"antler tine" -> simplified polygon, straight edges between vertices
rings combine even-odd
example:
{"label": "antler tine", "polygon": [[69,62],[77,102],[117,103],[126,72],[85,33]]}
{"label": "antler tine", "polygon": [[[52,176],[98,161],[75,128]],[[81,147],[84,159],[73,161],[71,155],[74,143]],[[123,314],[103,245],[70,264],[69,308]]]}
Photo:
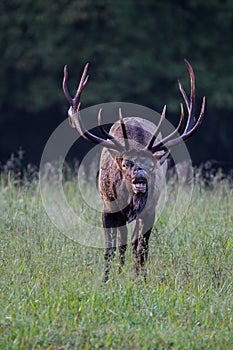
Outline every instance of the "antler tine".
{"label": "antler tine", "polygon": [[73,100],[70,95],[68,88],[68,68],[66,64],[64,67],[64,72],[63,83],[62,85],[64,94],[66,98],[71,106],[73,105]]}
{"label": "antler tine", "polygon": [[178,80],[180,90],[182,95],[184,99],[188,110],[188,114],[189,114],[185,130],[183,131],[185,132],[189,131],[193,126],[195,122],[194,112],[195,110],[195,76],[192,68],[189,62],[185,59],[184,61],[187,67],[189,73],[190,79],[191,90],[190,97],[190,101],[188,98],[180,82]]}
{"label": "antler tine", "polygon": [[163,122],[164,122],[165,118],[166,110],[166,106],[165,104],[160,118],[160,119],[153,136],[152,137],[148,144],[145,148],[146,149],[150,151],[151,151],[151,150],[153,146],[153,144],[159,133]]}
{"label": "antler tine", "polygon": [[125,147],[126,152],[128,149],[129,151],[129,143],[126,129],[123,118],[121,108],[119,108],[119,118],[121,126],[124,139]]}
{"label": "antler tine", "polygon": [[182,128],[184,121],[184,110],[183,105],[184,104],[180,103],[180,109],[181,111],[179,123],[177,127],[174,132],[174,134],[177,133],[179,133]]}
{"label": "antler tine", "polygon": [[78,106],[80,109],[79,103],[81,94],[83,89],[87,83],[89,76],[88,77],[87,72],[89,65],[89,63],[86,63],[86,64],[83,71],[82,76],[80,80],[80,82],[74,98],[74,107],[73,105],[74,110],[76,110]]}
{"label": "antler tine", "polygon": [[63,90],[64,94],[70,105],[71,106],[74,113],[81,108],[80,107],[80,99],[82,91],[86,84],[88,80],[87,72],[89,64],[90,63],[87,63],[84,68],[80,82],[74,98],[71,97],[68,88],[68,68],[66,64],[64,68],[63,86]]}
{"label": "antler tine", "polygon": [[73,115],[73,121],[76,129],[81,135],[81,136],[85,138],[86,140],[91,141],[97,144],[101,144],[103,146],[107,148],[114,149],[120,151],[124,150],[123,149],[122,145],[113,143],[112,141],[103,139],[93,134],[86,129],[81,118],[81,115],[79,111]]}
{"label": "antler tine", "polygon": [[184,90],[180,81],[178,79],[178,82],[179,88],[184,100],[185,100],[185,103],[188,110],[189,112],[190,106],[190,102],[187,96],[185,91]]}
{"label": "antler tine", "polygon": [[161,140],[157,142],[157,143],[152,149],[152,153],[153,153],[163,145],[164,145],[164,143],[170,140],[175,134],[179,133],[183,125],[184,121],[184,110],[183,105],[181,102],[180,107],[181,111],[180,118],[179,122],[176,128],[172,133],[165,137]]}
{"label": "antler tine", "polygon": [[108,139],[110,139],[117,147],[123,151],[124,149],[124,147],[110,134],[109,134],[103,126],[102,123],[101,112],[102,114],[102,108],[100,108],[98,114],[98,126],[103,135]]}
{"label": "antler tine", "polygon": [[100,108],[98,112],[98,126],[101,132],[106,138],[111,139],[112,137],[106,130],[103,126],[102,123],[101,112],[102,114],[102,108]]}

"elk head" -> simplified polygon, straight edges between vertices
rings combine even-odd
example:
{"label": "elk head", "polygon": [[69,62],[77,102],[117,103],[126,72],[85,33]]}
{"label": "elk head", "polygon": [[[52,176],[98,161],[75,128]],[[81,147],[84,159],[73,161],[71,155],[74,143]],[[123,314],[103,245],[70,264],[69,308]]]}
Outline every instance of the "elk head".
{"label": "elk head", "polygon": [[132,191],[137,194],[141,193],[145,193],[148,189],[148,184],[150,176],[153,172],[156,166],[156,158],[150,152],[141,150],[130,150],[125,152],[121,153],[115,158],[117,165],[120,170],[122,175],[123,181],[124,179],[130,193]]}

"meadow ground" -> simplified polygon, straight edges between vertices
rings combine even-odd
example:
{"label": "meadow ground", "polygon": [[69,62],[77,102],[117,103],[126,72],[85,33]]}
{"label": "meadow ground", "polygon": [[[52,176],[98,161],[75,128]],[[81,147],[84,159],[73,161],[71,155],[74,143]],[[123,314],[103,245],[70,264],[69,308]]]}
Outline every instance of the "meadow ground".
{"label": "meadow ground", "polygon": [[[0,295],[0,349],[57,349],[197,349],[224,349],[228,350],[233,348],[233,288],[232,280],[233,258],[233,218],[232,214],[233,202],[233,190],[228,180],[213,180],[211,188],[206,188],[201,180],[195,184],[190,207],[180,225],[172,232],[164,234],[164,228],[172,206],[171,199],[153,231],[150,243],[147,282],[134,278],[133,263],[129,244],[125,269],[121,275],[117,274],[117,259],[114,263],[109,283],[102,285],[103,261],[103,250],[85,247],[68,239],[52,225],[42,205],[39,187],[37,179],[20,181],[2,176],[0,186]],[[70,179],[66,185],[70,196],[79,201],[76,191],[75,180]]]}

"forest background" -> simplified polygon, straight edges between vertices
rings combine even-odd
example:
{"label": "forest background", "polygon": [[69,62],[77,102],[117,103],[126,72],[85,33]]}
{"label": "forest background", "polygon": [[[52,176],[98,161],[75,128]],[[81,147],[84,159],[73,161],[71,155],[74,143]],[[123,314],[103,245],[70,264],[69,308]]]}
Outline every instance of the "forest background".
{"label": "forest background", "polygon": [[[12,153],[20,149],[24,151],[24,161],[38,165],[46,142],[52,132],[67,116],[67,103],[61,89],[64,65],[68,64],[70,72],[70,87],[76,86],[85,63],[90,61],[88,91],[84,92],[82,107],[107,102],[120,101],[140,104],[161,112],[163,105],[167,105],[168,119],[175,123],[179,118],[179,105],[182,100],[178,87],[177,79],[181,80],[187,90],[189,87],[188,76],[183,59],[188,59],[195,70],[197,91],[197,112],[200,107],[202,96],[207,96],[206,117],[198,133],[187,145],[195,165],[210,160],[217,165],[232,169],[233,123],[233,72],[232,60],[233,6],[232,1],[208,0],[161,1],[105,0],[62,0],[52,1],[12,0],[0,2],[0,51],[1,58],[0,81],[0,160],[3,165]],[[82,152],[88,147],[85,142],[82,146]]]}

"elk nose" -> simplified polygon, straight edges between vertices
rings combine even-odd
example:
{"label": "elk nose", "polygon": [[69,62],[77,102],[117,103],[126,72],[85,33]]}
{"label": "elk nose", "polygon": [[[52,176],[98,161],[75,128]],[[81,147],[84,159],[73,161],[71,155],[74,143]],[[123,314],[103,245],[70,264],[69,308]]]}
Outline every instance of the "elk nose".
{"label": "elk nose", "polygon": [[139,172],[144,170],[140,167],[135,167],[134,172],[134,173],[138,173]]}
{"label": "elk nose", "polygon": [[134,169],[134,172],[135,176],[140,177],[145,177],[146,175],[146,171],[141,168],[142,167],[138,167]]}

